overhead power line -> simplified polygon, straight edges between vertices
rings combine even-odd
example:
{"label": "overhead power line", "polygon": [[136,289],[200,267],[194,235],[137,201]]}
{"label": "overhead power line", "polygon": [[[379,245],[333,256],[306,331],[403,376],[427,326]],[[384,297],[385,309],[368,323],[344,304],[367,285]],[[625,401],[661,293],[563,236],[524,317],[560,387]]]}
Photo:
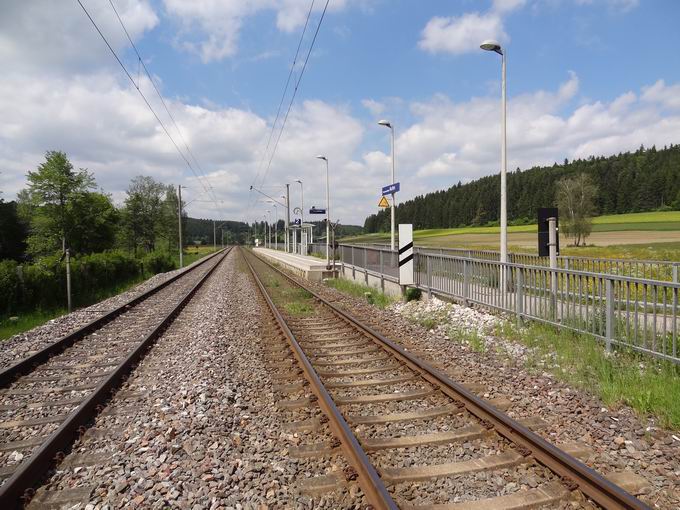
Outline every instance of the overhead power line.
{"label": "overhead power line", "polygon": [[[251,189],[256,183],[261,174],[276,126],[279,119],[281,111],[288,89],[297,61],[304,38],[309,22],[310,17],[316,0],[312,0],[309,8],[302,32],[300,36],[294,57],[292,62],[278,107],[276,115],[267,139],[266,145],[262,153],[258,169],[251,183]],[[254,196],[249,203],[245,216],[248,216],[252,207],[255,202]]]}
{"label": "overhead power line", "polygon": [[[182,151],[177,143],[170,133],[166,126],[151,105],[147,98],[141,90],[131,74],[109,42],[108,40],[83,4],[81,0],[76,0],[108,48],[115,59],[123,70],[130,81],[135,87],[146,105],[153,115],[167,136],[170,140],[180,156],[183,159],[187,166],[203,186],[205,186],[201,181],[199,176],[189,160]],[[146,66],[144,66],[146,73]]]}
{"label": "overhead power line", "polygon": [[[213,188],[204,172],[190,148],[177,124],[153,78],[140,54],[115,6],[113,0],[108,0],[128,40],[137,56],[138,62],[143,69],[160,100],[167,114],[171,120],[188,153],[191,157],[207,185],[202,182],[200,182],[206,193],[212,192],[212,198],[216,200]],[[139,88],[139,79],[136,87]]]}
{"label": "overhead power line", "polygon": [[280,140],[285,128],[287,120],[304,74],[322,23],[324,19],[330,0],[327,0],[323,10],[315,31],[314,36],[309,47],[304,63],[296,83],[283,121],[270,158],[261,182],[263,183],[269,171],[277,149]]}
{"label": "overhead power line", "polygon": [[[286,123],[296,96],[305,71],[322,23],[324,19],[330,0],[326,0],[324,8],[322,12],[300,73],[295,83],[295,86],[282,123],[273,149],[265,171],[260,181],[260,187],[262,187],[270,170],[272,162],[275,156],[277,148],[285,128]],[[307,26],[314,2],[312,1],[303,32],[299,42],[294,61],[291,67],[282,99],[283,102],[291,76],[295,68],[297,58]],[[274,123],[272,126],[272,133],[274,132],[277,120],[279,116],[281,103]],[[246,215],[249,213],[254,201],[250,202]],[[259,169],[252,183],[257,181],[260,171]],[[267,146],[268,147],[271,140],[271,134]],[[263,156],[266,156],[266,150]]]}
{"label": "overhead power line", "polygon": [[307,15],[306,19],[297,47],[293,61],[289,71],[282,95],[278,106],[276,116],[271,128],[265,148],[263,152],[258,173],[255,177],[252,184],[255,184],[263,165],[267,153],[275,130],[288,89],[297,61],[298,56],[301,48],[314,4],[316,0],[312,0]]}

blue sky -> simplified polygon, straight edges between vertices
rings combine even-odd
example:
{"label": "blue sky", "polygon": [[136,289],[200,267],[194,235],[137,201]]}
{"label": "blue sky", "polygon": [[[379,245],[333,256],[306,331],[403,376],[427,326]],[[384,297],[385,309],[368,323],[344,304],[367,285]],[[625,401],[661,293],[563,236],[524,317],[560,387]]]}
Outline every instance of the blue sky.
{"label": "blue sky", "polygon": [[[674,48],[680,47],[680,2],[621,0],[545,0],[443,1],[331,0],[287,125],[264,184],[278,199],[283,183],[303,179],[307,204],[324,202],[324,183],[316,153],[328,154],[332,168],[334,218],[346,223],[362,223],[366,215],[376,211],[380,187],[389,181],[389,139],[387,130],[375,124],[379,118],[389,118],[396,126],[397,177],[402,183],[401,199],[498,172],[500,57],[477,48],[482,38],[495,37],[508,49],[509,167],[514,168],[635,149],[639,146],[680,142],[680,61]],[[0,185],[7,200],[25,185],[25,173],[39,164],[46,149],[65,149],[76,166],[91,169],[100,185],[120,203],[130,178],[140,174],[187,187],[191,216],[256,220],[269,206],[247,191],[251,183],[259,184],[272,153],[263,153],[310,2],[306,0],[113,0],[206,177],[196,178],[178,155],[75,1],[9,0],[0,23],[0,60],[7,71],[0,80]],[[107,0],[82,0],[136,79],[136,59]],[[305,54],[325,2],[317,0],[301,50]],[[139,84],[165,123],[170,123],[147,80]],[[208,186],[217,206],[201,191]]]}

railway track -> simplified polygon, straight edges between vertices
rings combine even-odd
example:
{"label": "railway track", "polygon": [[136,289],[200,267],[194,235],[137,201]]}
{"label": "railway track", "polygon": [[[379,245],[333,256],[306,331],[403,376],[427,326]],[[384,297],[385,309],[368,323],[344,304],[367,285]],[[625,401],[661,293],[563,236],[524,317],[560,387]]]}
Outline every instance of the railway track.
{"label": "railway track", "polygon": [[40,350],[0,371],[0,459],[0,509],[18,508],[27,503],[35,492],[34,488],[54,464],[62,460],[75,439],[85,432],[87,426],[97,414],[105,410],[106,402],[153,344],[228,254],[229,249],[207,257],[164,282]]}
{"label": "railway track", "polygon": [[[274,378],[283,382],[275,389],[288,396],[282,406],[293,409],[318,404],[327,419],[335,441],[305,446],[308,455],[334,455],[340,447],[351,468],[337,484],[356,479],[369,503],[376,509],[415,508],[433,510],[555,508],[573,507],[592,508],[594,504],[605,509],[645,509],[650,508],[623,488],[635,483],[626,473],[606,478],[579,461],[590,453],[585,445],[574,443],[555,446],[530,430],[540,426],[540,420],[515,421],[501,410],[508,402],[482,400],[467,388],[305,287],[267,262],[249,252],[245,259],[271,313],[272,332],[267,350],[273,360]],[[498,473],[496,487],[479,489],[478,474]],[[534,483],[527,486],[519,481],[529,473]],[[318,485],[333,486],[328,479]]]}

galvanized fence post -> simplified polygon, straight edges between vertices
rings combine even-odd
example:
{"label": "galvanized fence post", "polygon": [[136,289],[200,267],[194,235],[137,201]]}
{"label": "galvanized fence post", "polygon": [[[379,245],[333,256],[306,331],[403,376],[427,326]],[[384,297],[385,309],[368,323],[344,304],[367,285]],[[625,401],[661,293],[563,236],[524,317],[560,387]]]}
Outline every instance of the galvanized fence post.
{"label": "galvanized fence post", "polygon": [[427,275],[426,280],[427,284],[428,298],[432,298],[432,287],[431,264],[431,258],[429,255],[425,255],[426,261],[426,269]]}
{"label": "galvanized fence post", "polygon": [[351,254],[352,274],[352,278],[354,281],[355,277],[355,249],[353,245],[351,248]]}
{"label": "galvanized fence post", "polygon": [[380,256],[379,255],[380,263],[380,273],[381,289],[384,293],[384,258],[383,251],[381,248],[379,252]]}
{"label": "galvanized fence post", "polygon": [[614,328],[615,324],[614,319],[614,280],[606,278],[605,280],[606,288],[606,351],[611,353],[612,346],[612,342],[614,335]]}
{"label": "galvanized fence post", "polygon": [[463,264],[464,279],[463,286],[463,296],[465,304],[468,305],[469,293],[469,261],[464,259]]}
{"label": "galvanized fence post", "polygon": [[523,269],[517,266],[516,271],[517,278],[516,285],[515,304],[516,314],[517,326],[522,326],[522,318],[524,305],[523,284]]}

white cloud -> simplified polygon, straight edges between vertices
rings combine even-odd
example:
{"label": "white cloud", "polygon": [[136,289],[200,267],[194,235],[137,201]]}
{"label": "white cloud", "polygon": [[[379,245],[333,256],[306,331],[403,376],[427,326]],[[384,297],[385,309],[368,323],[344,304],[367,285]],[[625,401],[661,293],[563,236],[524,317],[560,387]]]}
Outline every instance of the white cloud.
{"label": "white cloud", "polygon": [[[111,64],[111,56],[107,54],[108,50],[84,12],[76,2],[55,2],[51,0],[33,0],[29,2],[12,1],[3,3],[0,19],[0,60],[6,70],[17,71],[39,69],[41,74],[81,72],[100,67],[103,60]],[[148,0],[116,0],[115,5],[133,40],[137,40],[147,31],[155,27],[159,21]],[[83,0],[83,4],[116,51],[130,45],[109,3]]]}
{"label": "white cloud", "polygon": [[365,99],[360,102],[373,116],[378,116],[385,111],[385,103],[377,101],[369,98],[370,99]]}
{"label": "white cloud", "polygon": [[523,7],[528,0],[493,0],[491,9],[484,13],[474,12],[466,13],[460,16],[446,17],[432,17],[423,30],[418,45],[421,49],[433,53],[443,52],[454,54],[462,54],[479,50],[479,44],[486,39],[494,39],[506,44],[510,39],[504,28],[504,17],[513,11]]}
{"label": "white cloud", "polygon": [[642,100],[652,103],[657,103],[669,108],[676,109],[680,109],[680,84],[676,84],[671,86],[667,86],[664,80],[659,80],[651,86],[643,88]]}
{"label": "white cloud", "polygon": [[527,0],[493,0],[493,10],[497,12],[508,12],[523,7],[527,2]]}
{"label": "white cloud", "polygon": [[592,5],[597,3],[606,4],[611,11],[625,13],[635,8],[639,5],[639,0],[575,0],[577,4],[582,5]]}
{"label": "white cloud", "polygon": [[503,27],[502,17],[497,13],[493,12],[482,14],[474,12],[457,17],[434,17],[427,24],[422,33],[422,37],[418,44],[421,49],[434,53],[441,52],[456,54],[461,54],[478,50],[480,42],[486,39],[494,39],[506,42],[509,38]]}
{"label": "white cloud", "polygon": [[[274,11],[276,15],[276,25],[279,30],[288,33],[295,31],[304,25],[310,5],[308,0],[176,0],[163,0],[167,13],[183,26],[183,32],[180,39],[180,46],[199,55],[204,62],[215,61],[234,56],[238,50],[238,42],[241,29],[246,19],[263,11]],[[367,8],[374,0],[337,0],[329,4],[328,12],[339,12],[352,4]],[[316,2],[313,10],[318,14],[323,8],[323,2]]]}

